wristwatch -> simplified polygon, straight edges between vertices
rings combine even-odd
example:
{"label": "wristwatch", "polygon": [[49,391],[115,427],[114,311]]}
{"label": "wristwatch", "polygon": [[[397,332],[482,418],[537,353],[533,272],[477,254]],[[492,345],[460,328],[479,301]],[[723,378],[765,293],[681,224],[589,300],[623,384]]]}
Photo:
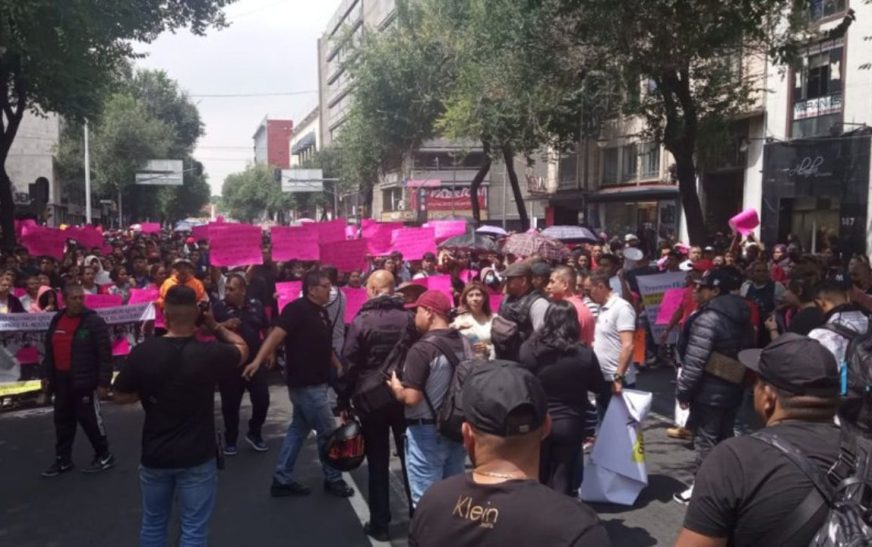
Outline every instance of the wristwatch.
{"label": "wristwatch", "polygon": [[615,382],[619,382],[624,383],[625,376],[622,374],[618,373],[614,373],[613,377],[613,381]]}

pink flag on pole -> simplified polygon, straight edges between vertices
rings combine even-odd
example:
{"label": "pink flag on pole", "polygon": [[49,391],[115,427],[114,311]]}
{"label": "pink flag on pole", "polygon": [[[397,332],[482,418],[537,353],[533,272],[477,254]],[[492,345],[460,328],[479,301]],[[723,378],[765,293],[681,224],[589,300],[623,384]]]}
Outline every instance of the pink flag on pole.
{"label": "pink flag on pole", "polygon": [[464,220],[431,220],[423,225],[423,227],[432,227],[435,231],[434,238],[437,243],[440,243],[452,237],[465,234],[467,230],[467,222]]}
{"label": "pink flag on pole", "polygon": [[295,259],[307,261],[316,261],[320,259],[319,238],[319,232],[310,225],[305,225],[298,227],[272,226],[271,231],[272,253],[273,260],[284,261]]}
{"label": "pink flag on pole", "polygon": [[210,239],[210,262],[212,266],[260,265],[264,262],[261,250],[262,241],[261,228],[247,224],[222,223],[211,225],[209,229]]}
{"label": "pink flag on pole", "polygon": [[368,239],[356,239],[354,240],[335,241],[327,244],[320,244],[320,254],[322,264],[329,264],[334,266],[341,272],[349,272],[357,270],[363,271],[367,266],[366,256],[368,245]]}
{"label": "pink flag on pole", "polygon": [[319,232],[319,243],[323,244],[333,242],[346,240],[346,231],[347,221],[343,218],[339,218],[334,220],[326,222],[319,222],[311,224]]}
{"label": "pink flag on pole", "polygon": [[31,256],[49,256],[59,260],[63,258],[63,253],[67,237],[65,233],[59,229],[36,226],[22,226],[21,243],[28,251]]}
{"label": "pink flag on pole", "polygon": [[98,294],[86,294],[84,298],[84,305],[88,308],[95,309],[122,306],[122,295]]}
{"label": "pink flag on pole", "polygon": [[346,295],[346,303],[344,319],[345,324],[351,323],[354,318],[365,302],[368,300],[367,289],[363,288],[342,287],[340,290]]}
{"label": "pink flag on pole", "polygon": [[391,250],[398,251],[403,255],[404,259],[411,260],[420,260],[426,252],[436,253],[436,243],[434,237],[435,230],[431,227],[425,228],[421,228],[403,228],[392,231]]}
{"label": "pink flag on pole", "polygon": [[161,226],[159,222],[145,222],[141,224],[141,232],[145,234],[159,233],[161,229]]}

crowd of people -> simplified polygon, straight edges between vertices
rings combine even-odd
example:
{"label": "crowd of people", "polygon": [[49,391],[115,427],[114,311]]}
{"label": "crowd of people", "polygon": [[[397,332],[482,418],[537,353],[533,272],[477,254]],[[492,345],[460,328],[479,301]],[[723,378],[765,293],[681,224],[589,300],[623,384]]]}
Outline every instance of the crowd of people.
{"label": "crowd of people", "polygon": [[[823,471],[832,467],[839,454],[840,424],[868,437],[872,426],[860,420],[839,372],[853,337],[867,333],[872,305],[872,270],[866,255],[805,254],[797,243],[766,248],[751,237],[703,247],[663,242],[658,257],[644,251],[635,235],[575,245],[561,260],[448,247],[409,262],[399,253],[371,258],[365,271],[338,272],[332,265],[300,261],[274,262],[265,237],[262,264],[228,269],[209,265],[209,242],[178,233],[142,234],[129,231],[108,234],[109,253],[69,243],[63,259],[30,256],[24,247],[2,256],[0,313],[56,312],[46,339],[42,365],[21,374],[39,377],[53,398],[57,456],[43,476],[54,477],[72,469],[72,443],[80,423],[96,452],[87,472],[105,471],[115,464],[100,414],[100,401],[110,394],[119,403],[141,401],[146,413],[140,472],[143,511],[141,545],[165,545],[174,490],[181,506],[182,545],[205,545],[221,458],[239,454],[241,400],[247,390],[253,407],[242,441],[257,453],[270,450],[261,432],[270,408],[269,368],[281,366],[294,412],[279,452],[269,493],[277,497],[310,495],[310,487],[296,480],[295,465],[306,437],[316,431],[326,494],[347,498],[355,493],[324,453],[338,421],[360,420],[368,470],[370,519],[363,532],[378,540],[390,539],[390,452],[400,457],[409,511],[411,545],[488,544],[606,545],[609,541],[594,512],[576,499],[583,477],[584,447],[596,443],[596,429],[610,405],[646,368],[677,367],[676,401],[691,417],[668,431],[671,437],[693,441],[696,481],[674,499],[689,506],[678,545],[800,544],[814,533],[814,520],[785,541],[771,530],[790,516],[812,487],[812,480],[761,436],[733,437],[739,409],[749,391],[765,429],[807,454]],[[126,305],[132,289],[154,288],[165,325],[150,328],[124,361],[113,360],[105,322],[84,304],[84,294],[119,294]],[[682,302],[657,340],[648,325],[637,279],[663,272],[687,272]],[[455,436],[443,431],[442,408],[462,399],[465,423]],[[346,325],[343,286],[366,289],[368,300]],[[300,297],[278,310],[276,282],[301,281]],[[430,290],[412,281],[449,274],[453,291]],[[212,404],[216,385],[220,393],[223,427],[217,436]],[[476,363],[461,384],[456,373],[470,359]]]}

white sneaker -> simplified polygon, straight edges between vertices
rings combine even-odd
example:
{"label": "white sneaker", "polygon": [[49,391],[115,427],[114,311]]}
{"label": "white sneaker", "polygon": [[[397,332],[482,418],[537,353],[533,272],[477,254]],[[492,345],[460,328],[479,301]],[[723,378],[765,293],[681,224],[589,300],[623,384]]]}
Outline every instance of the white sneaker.
{"label": "white sneaker", "polygon": [[690,487],[683,491],[679,493],[673,494],[673,499],[677,502],[683,505],[688,505],[691,499],[693,490],[693,484]]}

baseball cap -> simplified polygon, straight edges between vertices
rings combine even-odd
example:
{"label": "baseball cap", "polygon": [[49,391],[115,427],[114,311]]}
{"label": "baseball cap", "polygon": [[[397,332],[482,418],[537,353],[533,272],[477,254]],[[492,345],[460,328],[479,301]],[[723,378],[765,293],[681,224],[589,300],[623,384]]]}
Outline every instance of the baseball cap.
{"label": "baseball cap", "polygon": [[[547,414],[547,404],[544,390],[539,380],[527,370],[510,361],[497,360],[477,365],[465,379],[461,395],[466,421],[481,432],[504,437],[526,434],[539,428],[545,421]],[[527,412],[517,412],[523,409]]]}
{"label": "baseball cap", "polygon": [[181,265],[187,265],[191,267],[195,267],[194,266],[193,262],[189,259],[184,257],[181,257],[176,259],[172,262],[172,266],[175,267]]}
{"label": "baseball cap", "polygon": [[506,268],[503,273],[503,277],[507,278],[514,277],[530,277],[534,274],[531,267],[528,263],[522,262],[515,262]]}
{"label": "baseball cap", "polygon": [[435,262],[436,258],[435,254],[431,252],[423,253],[422,260],[427,260]]}
{"label": "baseball cap", "polygon": [[423,307],[446,318],[450,315],[452,305],[449,299],[443,292],[436,290],[427,290],[420,295],[415,302],[412,308]]}
{"label": "baseball cap", "polygon": [[735,277],[727,268],[716,268],[707,271],[699,278],[694,281],[700,288],[720,288],[722,293],[727,293],[738,288]]}
{"label": "baseball cap", "polygon": [[763,349],[752,349],[739,352],[738,359],[743,365],[757,373],[766,382],[780,389],[799,395],[810,395],[824,397],[836,397],[839,392],[839,375],[838,366],[832,353],[816,340],[805,336],[793,333],[785,333],[772,342]]}
{"label": "baseball cap", "polygon": [[552,269],[548,263],[544,262],[535,262],[531,267],[532,275],[539,277],[547,277],[551,275]]}

